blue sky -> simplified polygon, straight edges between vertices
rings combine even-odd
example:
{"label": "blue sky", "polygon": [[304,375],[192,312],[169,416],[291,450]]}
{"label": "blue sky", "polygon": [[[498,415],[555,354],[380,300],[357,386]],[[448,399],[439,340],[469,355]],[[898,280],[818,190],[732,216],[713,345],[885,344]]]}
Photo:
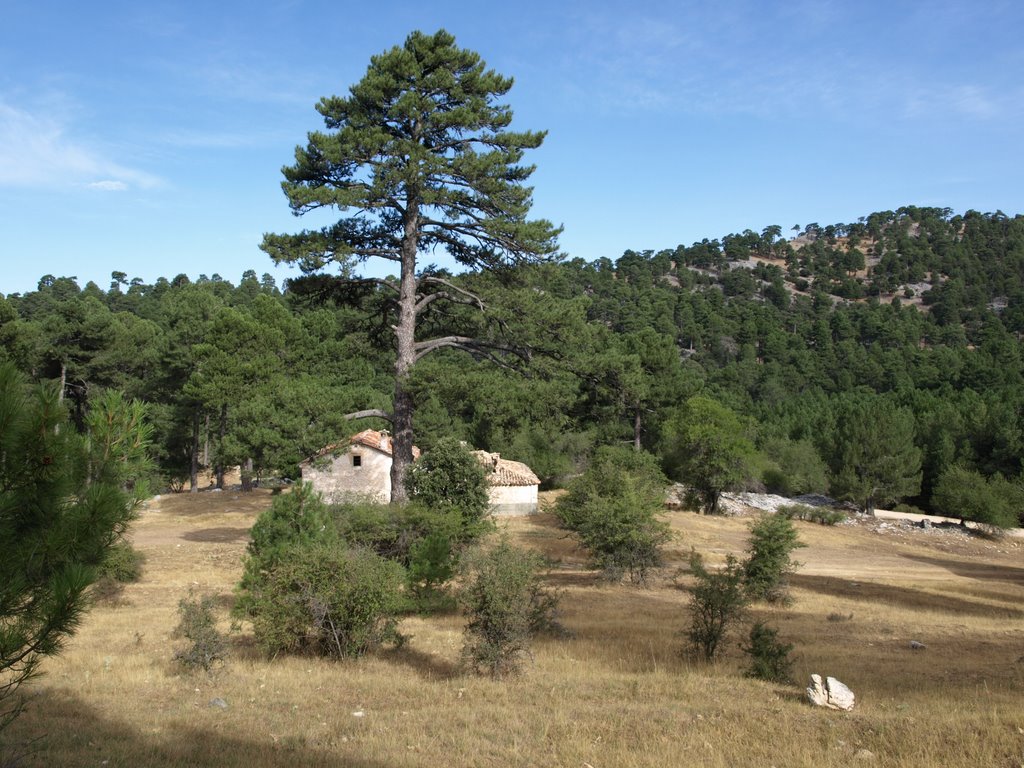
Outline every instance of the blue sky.
{"label": "blue sky", "polygon": [[364,74],[370,56],[402,42],[409,31],[445,29],[516,83],[507,98],[516,113],[514,128],[549,130],[544,147],[532,153],[535,214],[565,225],[561,248],[573,258],[616,258],[626,249],[660,249],[770,225],[849,222],[874,211],[912,205],[1024,213],[1024,4],[1015,1],[833,2],[828,0],[685,2],[523,2],[503,4],[382,0],[372,3],[313,1],[182,3],[147,1],[88,3],[0,0],[0,294],[33,290],[42,274],[69,275],[107,287],[114,269],[150,282],[160,276],[218,274],[236,283],[246,268],[286,277],[257,246],[264,232],[289,232],[324,222],[292,217],[279,186],[280,172],[308,131],[323,127],[313,106],[321,96],[344,92]]}

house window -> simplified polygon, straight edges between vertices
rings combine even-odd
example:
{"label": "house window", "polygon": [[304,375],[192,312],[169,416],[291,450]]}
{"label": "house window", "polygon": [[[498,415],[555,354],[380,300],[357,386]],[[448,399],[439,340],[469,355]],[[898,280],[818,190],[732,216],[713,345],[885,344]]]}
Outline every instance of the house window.
{"label": "house window", "polygon": [[361,467],[361,455],[352,455],[352,466],[357,468]]}

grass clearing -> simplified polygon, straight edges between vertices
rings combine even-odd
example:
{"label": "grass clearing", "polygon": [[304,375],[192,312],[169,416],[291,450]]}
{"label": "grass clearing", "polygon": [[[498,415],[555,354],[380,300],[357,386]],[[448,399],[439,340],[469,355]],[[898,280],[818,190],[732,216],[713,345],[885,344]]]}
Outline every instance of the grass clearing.
{"label": "grass clearing", "polygon": [[[751,518],[708,518],[678,511],[668,515],[677,537],[669,548],[669,563],[647,589],[607,584],[586,567],[586,555],[545,514],[501,522],[515,540],[542,552],[553,562],[546,581],[563,592],[561,619],[574,637],[539,640],[523,677],[498,682],[459,674],[463,619],[456,615],[405,618],[401,630],[411,637],[406,646],[345,663],[298,657],[264,660],[246,633],[232,635],[230,663],[216,674],[178,675],[172,661],[178,601],[191,589],[216,596],[224,630],[249,526],[271,495],[228,491],[164,496],[153,502],[134,525],[133,542],[147,557],[142,580],[125,588],[125,605],[95,607],[62,656],[44,662],[45,675],[31,686],[31,709],[4,734],[8,756],[24,751],[18,766],[539,766],[847,766],[862,749],[873,753],[872,766],[1024,766],[1024,549],[1020,541],[979,539],[940,531],[879,531],[870,527],[795,523],[808,547],[796,553],[803,565],[791,580],[793,603],[787,608],[756,604],[714,665],[696,665],[680,655],[690,577],[681,570],[692,545],[713,565],[743,551]],[[794,677],[804,685],[812,672],[835,676],[851,687],[859,699],[853,713],[819,711],[803,703],[803,689],[744,679],[745,657],[738,644],[758,617],[779,628],[779,638],[796,644]],[[925,643],[925,650],[910,650],[910,639]]]}

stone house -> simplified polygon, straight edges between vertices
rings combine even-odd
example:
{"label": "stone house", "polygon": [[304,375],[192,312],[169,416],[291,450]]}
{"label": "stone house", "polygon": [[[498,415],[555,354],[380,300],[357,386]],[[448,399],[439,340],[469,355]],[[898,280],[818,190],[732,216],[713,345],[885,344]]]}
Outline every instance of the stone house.
{"label": "stone house", "polygon": [[[391,494],[392,443],[390,435],[386,432],[368,429],[354,435],[346,442],[330,445],[300,464],[302,479],[310,483],[316,491],[320,492],[327,503],[340,503],[360,499],[366,499],[382,503],[389,503]],[[420,456],[419,448],[413,447],[414,460]]]}
{"label": "stone house", "polygon": [[[300,464],[302,479],[310,484],[322,495],[325,502],[333,504],[362,499],[383,503],[390,502],[391,490],[392,445],[389,433],[368,429],[353,435],[348,441],[328,446]],[[500,454],[473,450],[473,455],[485,469],[489,486],[489,500],[491,512],[498,515],[520,515],[536,513],[538,506],[539,479],[526,464],[501,458]],[[413,447],[414,460],[420,457],[420,449]]]}
{"label": "stone house", "polygon": [[472,453],[486,470],[489,487],[489,499],[491,512],[496,515],[523,515],[536,513],[538,508],[539,479],[526,464],[502,458],[499,454],[479,450]]}

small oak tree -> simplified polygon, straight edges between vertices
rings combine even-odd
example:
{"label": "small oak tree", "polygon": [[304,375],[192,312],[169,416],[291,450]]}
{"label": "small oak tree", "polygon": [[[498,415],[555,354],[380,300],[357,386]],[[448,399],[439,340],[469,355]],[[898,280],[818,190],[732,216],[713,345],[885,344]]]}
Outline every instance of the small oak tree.
{"label": "small oak tree", "polygon": [[670,526],[660,517],[664,507],[666,481],[653,455],[621,446],[604,446],[596,452],[588,469],[571,483],[566,494],[557,501],[556,513],[564,526],[578,534],[595,561],[609,579],[617,581],[627,574],[633,583],[641,584],[645,582],[649,570],[661,564],[661,549],[671,538]]}
{"label": "small oak tree", "polygon": [[984,525],[1005,529],[1019,526],[1019,512],[1022,493],[1020,486],[1007,481],[1000,476],[986,478],[979,473],[956,464],[946,470],[939,478],[932,495],[932,506],[943,515],[969,520]]}
{"label": "small oak tree", "polygon": [[[307,146],[296,148],[296,164],[284,168],[283,189],[296,216],[324,208],[336,208],[346,215],[323,229],[290,235],[266,234],[261,247],[277,262],[295,263],[310,277],[335,263],[341,274],[327,281],[340,293],[379,290],[389,298],[396,353],[392,412],[370,411],[359,414],[381,416],[391,421],[393,438],[392,501],[406,500],[406,471],[413,459],[413,401],[408,379],[415,362],[436,349],[457,348],[485,356],[504,346],[457,333],[421,338],[423,324],[444,302],[485,309],[482,299],[432,266],[424,269],[420,261],[440,247],[469,269],[500,270],[554,257],[558,230],[545,220],[527,220],[533,190],[524,184],[535,168],[520,164],[525,150],[540,147],[544,132],[509,132],[513,111],[500,101],[512,86],[512,80],[487,69],[477,53],[456,47],[454,37],[442,29],[432,35],[413,31],[403,44],[372,58],[364,78],[350,88],[348,97],[331,96],[317,103],[329,131],[310,133]],[[355,268],[374,257],[395,263],[397,278],[358,278]],[[323,285],[326,278],[319,274],[312,284]]]}
{"label": "small oak tree", "polygon": [[690,488],[690,495],[706,514],[718,513],[721,494],[741,483],[749,473],[750,462],[755,454],[754,446],[746,436],[743,424],[738,416],[726,406],[704,396],[696,396],[689,399],[669,427],[672,443],[668,451],[668,463],[673,466],[673,473]]}

